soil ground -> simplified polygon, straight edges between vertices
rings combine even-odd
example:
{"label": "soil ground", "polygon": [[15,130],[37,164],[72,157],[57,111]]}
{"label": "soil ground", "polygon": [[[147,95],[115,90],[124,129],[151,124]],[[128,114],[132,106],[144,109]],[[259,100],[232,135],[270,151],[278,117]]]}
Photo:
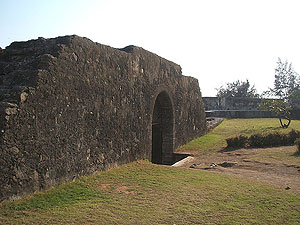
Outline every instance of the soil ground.
{"label": "soil ground", "polygon": [[196,169],[202,169],[218,173],[230,174],[232,175],[245,177],[251,179],[255,179],[263,182],[267,182],[281,189],[284,189],[290,192],[300,192],[300,154],[295,154],[296,150],[296,146],[290,146],[286,147],[265,148],[253,149],[241,149],[230,151],[218,150],[220,151],[215,151],[211,154],[207,154],[200,156],[193,156],[183,161],[178,166]]}

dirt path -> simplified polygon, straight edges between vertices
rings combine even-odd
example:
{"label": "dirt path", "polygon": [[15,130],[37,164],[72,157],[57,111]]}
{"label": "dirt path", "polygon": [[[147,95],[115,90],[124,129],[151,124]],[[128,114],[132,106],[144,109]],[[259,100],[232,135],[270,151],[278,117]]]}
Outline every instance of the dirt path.
{"label": "dirt path", "polygon": [[270,183],[282,189],[294,192],[300,192],[300,155],[295,154],[296,150],[296,146],[287,146],[289,147],[284,147],[252,149],[242,149],[231,151],[219,151],[209,155],[191,157],[181,164],[180,166],[196,169],[202,169],[219,173],[231,174]]}

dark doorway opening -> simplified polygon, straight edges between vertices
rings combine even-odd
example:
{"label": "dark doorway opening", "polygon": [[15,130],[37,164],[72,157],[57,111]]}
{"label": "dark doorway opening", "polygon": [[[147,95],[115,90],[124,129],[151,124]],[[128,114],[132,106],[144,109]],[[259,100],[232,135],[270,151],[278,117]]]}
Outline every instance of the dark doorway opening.
{"label": "dark doorway opening", "polygon": [[162,163],[162,144],[163,140],[162,133],[161,124],[152,124],[152,160],[151,160],[153,163],[160,164]]}
{"label": "dark doorway opening", "polygon": [[174,125],[173,118],[173,107],[168,93],[164,91],[159,94],[156,99],[153,111],[152,124],[152,153],[151,162],[158,164],[165,164],[169,165],[173,163],[173,151],[174,133],[173,129]]}

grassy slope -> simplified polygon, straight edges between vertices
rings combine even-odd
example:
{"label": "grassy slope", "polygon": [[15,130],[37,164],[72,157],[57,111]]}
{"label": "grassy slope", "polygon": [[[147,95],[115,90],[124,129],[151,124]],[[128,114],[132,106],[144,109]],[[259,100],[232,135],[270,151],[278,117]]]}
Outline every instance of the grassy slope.
{"label": "grassy slope", "polygon": [[249,136],[256,133],[277,131],[280,132],[288,132],[293,129],[300,130],[300,120],[293,120],[289,128],[287,129],[282,129],[280,126],[279,120],[274,118],[264,118],[262,119],[227,119],[217,127],[209,133],[201,137],[194,140],[186,145],[183,146],[177,151],[182,152],[187,151],[196,154],[210,154],[211,150],[220,149],[226,147],[226,138],[242,134]]}
{"label": "grassy slope", "polygon": [[[46,192],[38,193],[31,197],[13,202],[0,204],[0,224],[84,224],[186,224],[300,224],[300,195],[291,193],[251,180],[244,179],[202,171],[188,169],[154,165],[144,161],[139,161],[105,172],[100,172],[92,176],[84,177],[77,181],[61,185]],[[241,133],[249,135],[258,132],[275,130],[280,131],[277,119],[247,119],[245,120],[227,120],[210,133],[188,144],[182,150],[193,150],[197,153],[214,152],[210,149],[220,149],[224,145],[226,137],[233,136]],[[300,121],[293,121],[291,128],[300,129]],[[272,160],[280,159],[284,156],[272,154]],[[261,157],[268,159],[270,155],[265,155]],[[289,159],[290,155],[283,155]]]}
{"label": "grassy slope", "polygon": [[139,161],[108,171],[99,173],[89,177],[85,177],[77,181],[62,185],[44,193],[40,193],[30,198],[15,202],[2,204],[0,208],[0,224],[18,223],[49,224],[86,224],[90,223],[105,224],[241,224],[300,224],[300,196],[282,191],[275,188],[243,179],[201,171],[163,166],[154,165],[144,161]]}

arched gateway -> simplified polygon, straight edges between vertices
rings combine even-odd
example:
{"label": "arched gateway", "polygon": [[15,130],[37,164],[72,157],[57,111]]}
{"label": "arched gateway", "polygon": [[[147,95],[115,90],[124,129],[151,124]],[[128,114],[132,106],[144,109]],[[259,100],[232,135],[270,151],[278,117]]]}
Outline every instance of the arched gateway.
{"label": "arched gateway", "polygon": [[173,106],[169,95],[166,91],[162,91],[157,95],[154,106],[153,110],[152,125],[152,153],[151,162],[158,164],[171,164],[173,161],[174,134],[174,125]]}

